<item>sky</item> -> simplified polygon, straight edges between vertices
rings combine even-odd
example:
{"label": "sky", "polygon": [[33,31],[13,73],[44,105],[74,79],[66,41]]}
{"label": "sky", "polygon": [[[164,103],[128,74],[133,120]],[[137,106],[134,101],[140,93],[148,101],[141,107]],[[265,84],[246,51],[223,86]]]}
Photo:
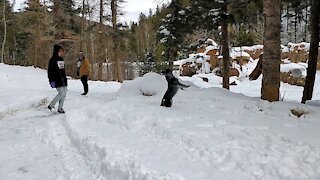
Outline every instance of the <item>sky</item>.
{"label": "sky", "polygon": [[[148,14],[150,8],[154,10],[156,9],[157,3],[155,3],[160,1],[158,0],[127,0],[127,2],[123,5],[125,14],[122,18],[125,21],[137,21],[140,13],[142,12],[146,14]],[[16,1],[14,9],[16,10],[20,9],[23,5],[25,1],[26,0],[15,0]],[[15,1],[13,0],[9,0],[12,2]],[[74,1],[78,1],[80,0],[76,0]]]}

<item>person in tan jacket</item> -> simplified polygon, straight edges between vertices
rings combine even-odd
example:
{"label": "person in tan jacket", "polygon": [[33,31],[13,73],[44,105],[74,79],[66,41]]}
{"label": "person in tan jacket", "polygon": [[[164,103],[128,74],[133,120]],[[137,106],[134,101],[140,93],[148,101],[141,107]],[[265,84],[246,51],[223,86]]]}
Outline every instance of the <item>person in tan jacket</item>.
{"label": "person in tan jacket", "polygon": [[77,64],[78,70],[77,74],[80,76],[82,84],[83,84],[84,89],[84,93],[80,95],[87,95],[87,94],[89,91],[88,83],[88,79],[90,71],[90,64],[89,60],[85,57],[82,51],[80,51],[79,54],[79,59]]}

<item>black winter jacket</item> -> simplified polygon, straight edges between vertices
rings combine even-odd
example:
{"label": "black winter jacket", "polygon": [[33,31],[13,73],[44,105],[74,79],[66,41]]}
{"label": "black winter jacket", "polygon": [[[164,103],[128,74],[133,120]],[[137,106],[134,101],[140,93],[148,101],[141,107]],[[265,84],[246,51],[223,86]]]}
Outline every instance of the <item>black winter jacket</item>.
{"label": "black winter jacket", "polygon": [[65,69],[64,59],[58,55],[59,50],[63,48],[62,47],[58,45],[55,45],[54,48],[53,56],[51,58],[49,62],[48,73],[49,82],[55,82],[55,87],[63,87],[68,85],[67,82],[66,74]]}

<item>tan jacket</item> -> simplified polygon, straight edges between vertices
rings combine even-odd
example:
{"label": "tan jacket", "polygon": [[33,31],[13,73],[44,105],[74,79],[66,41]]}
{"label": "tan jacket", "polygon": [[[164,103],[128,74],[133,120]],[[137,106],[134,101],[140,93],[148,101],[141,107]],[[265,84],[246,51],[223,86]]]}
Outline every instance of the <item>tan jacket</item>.
{"label": "tan jacket", "polygon": [[79,73],[80,77],[84,76],[85,75],[89,76],[91,68],[90,66],[91,66],[89,61],[86,57],[84,60],[83,58],[81,65],[79,69]]}

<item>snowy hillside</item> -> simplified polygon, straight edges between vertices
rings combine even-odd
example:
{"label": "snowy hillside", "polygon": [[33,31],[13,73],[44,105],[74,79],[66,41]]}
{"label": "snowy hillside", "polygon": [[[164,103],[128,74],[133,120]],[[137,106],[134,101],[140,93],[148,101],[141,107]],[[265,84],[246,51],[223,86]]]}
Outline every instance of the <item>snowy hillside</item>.
{"label": "snowy hillside", "polygon": [[[45,108],[56,93],[47,82],[46,71],[29,67],[11,66],[0,64],[0,174],[1,180],[40,180],[44,179],[73,180],[166,180],[267,179],[320,179],[320,146],[319,135],[320,123],[319,118],[320,114],[319,107],[299,104],[294,102],[284,102],[270,103],[259,99],[260,87],[259,81],[251,82],[247,80],[240,81],[238,86],[232,87],[232,91],[243,93],[238,94],[219,88],[219,80],[214,77],[206,84],[199,78],[185,79],[197,85],[180,92],[174,97],[173,108],[160,107],[160,101],[166,88],[165,77],[151,73],[142,78],[121,83],[89,82],[90,90],[88,97],[80,96],[82,89],[80,80],[70,80],[65,108],[66,115],[53,115]],[[303,89],[282,83],[282,91],[288,100],[299,101]],[[299,118],[293,115],[291,111],[300,111],[306,113]],[[318,77],[315,99],[320,100]],[[143,93],[153,96],[142,96]],[[198,88],[206,86],[211,88]]]}

